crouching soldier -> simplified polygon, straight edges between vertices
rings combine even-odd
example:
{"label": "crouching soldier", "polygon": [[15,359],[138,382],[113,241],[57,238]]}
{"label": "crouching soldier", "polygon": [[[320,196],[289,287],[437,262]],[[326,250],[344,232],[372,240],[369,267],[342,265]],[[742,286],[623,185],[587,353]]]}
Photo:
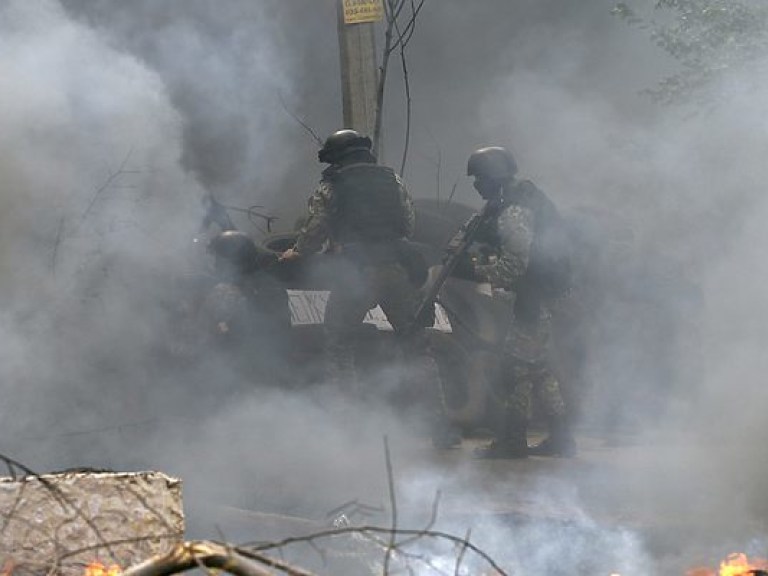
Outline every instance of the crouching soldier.
{"label": "crouching soldier", "polygon": [[199,312],[199,317],[207,336],[208,348],[217,350],[228,358],[229,365],[239,370],[245,379],[262,384],[275,384],[285,379],[284,372],[287,366],[286,355],[289,349],[290,313],[287,294],[283,287],[266,269],[276,261],[276,256],[266,251],[260,251],[248,236],[238,230],[226,230],[211,239],[207,248],[214,258],[214,274],[216,283],[205,298]]}

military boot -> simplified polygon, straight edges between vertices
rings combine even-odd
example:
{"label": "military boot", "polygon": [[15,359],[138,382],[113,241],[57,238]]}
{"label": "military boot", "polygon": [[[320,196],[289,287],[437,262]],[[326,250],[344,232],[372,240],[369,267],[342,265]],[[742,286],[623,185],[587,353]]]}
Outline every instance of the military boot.
{"label": "military boot", "polygon": [[549,421],[549,435],[541,443],[529,447],[529,454],[537,456],[570,457],[574,457],[577,452],[577,445],[567,418],[563,416],[552,417]]}
{"label": "military boot", "polygon": [[525,423],[516,423],[508,423],[499,431],[499,435],[487,446],[475,449],[474,456],[480,459],[517,459],[526,458],[529,452],[527,441],[527,427]]}

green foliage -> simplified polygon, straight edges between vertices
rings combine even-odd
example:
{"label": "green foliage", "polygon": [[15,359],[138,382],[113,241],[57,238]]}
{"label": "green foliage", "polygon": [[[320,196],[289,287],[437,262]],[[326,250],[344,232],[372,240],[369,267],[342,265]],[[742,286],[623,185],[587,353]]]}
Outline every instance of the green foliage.
{"label": "green foliage", "polygon": [[654,7],[663,18],[663,23],[639,16],[627,3],[618,3],[613,10],[614,14],[629,24],[649,31],[652,40],[681,65],[680,71],[661,80],[657,88],[648,91],[656,100],[667,103],[685,101],[701,96],[707,87],[728,74],[753,66],[768,55],[768,5],[753,5],[735,0],[657,0]]}

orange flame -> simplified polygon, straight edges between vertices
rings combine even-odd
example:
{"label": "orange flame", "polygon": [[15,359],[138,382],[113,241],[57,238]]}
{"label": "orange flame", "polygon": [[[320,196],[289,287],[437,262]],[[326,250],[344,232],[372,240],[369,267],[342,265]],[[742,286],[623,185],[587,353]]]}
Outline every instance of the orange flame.
{"label": "orange flame", "polygon": [[0,569],[0,576],[11,576],[13,573],[15,567],[15,563],[13,559],[6,559],[3,565]]}
{"label": "orange flame", "polygon": [[117,565],[111,565],[108,567],[97,561],[92,561],[85,569],[84,576],[120,576],[122,573],[122,569]]}
{"label": "orange flame", "polygon": [[763,570],[768,569],[768,560],[760,558],[754,558],[750,561],[748,557],[742,553],[734,553],[729,555],[720,565],[719,573],[707,568],[696,568],[686,572],[686,576],[748,576],[752,570]]}
{"label": "orange flame", "polygon": [[756,558],[750,561],[745,554],[738,553],[729,555],[727,559],[720,565],[720,576],[739,576],[748,574],[752,570],[764,569],[768,568],[768,560],[760,558]]}

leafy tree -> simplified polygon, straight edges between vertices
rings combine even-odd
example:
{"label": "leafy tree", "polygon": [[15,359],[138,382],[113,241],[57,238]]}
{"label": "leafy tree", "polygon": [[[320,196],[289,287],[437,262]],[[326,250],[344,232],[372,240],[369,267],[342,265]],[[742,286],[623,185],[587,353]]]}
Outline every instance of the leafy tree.
{"label": "leafy tree", "polygon": [[612,12],[629,24],[648,30],[653,41],[681,65],[680,71],[662,79],[656,88],[647,91],[658,101],[668,103],[687,101],[693,98],[702,98],[706,88],[730,74],[759,66],[768,52],[768,5],[736,0],[656,0],[653,11],[659,15],[658,20],[652,16],[647,18],[637,14],[628,3],[618,3]]}

